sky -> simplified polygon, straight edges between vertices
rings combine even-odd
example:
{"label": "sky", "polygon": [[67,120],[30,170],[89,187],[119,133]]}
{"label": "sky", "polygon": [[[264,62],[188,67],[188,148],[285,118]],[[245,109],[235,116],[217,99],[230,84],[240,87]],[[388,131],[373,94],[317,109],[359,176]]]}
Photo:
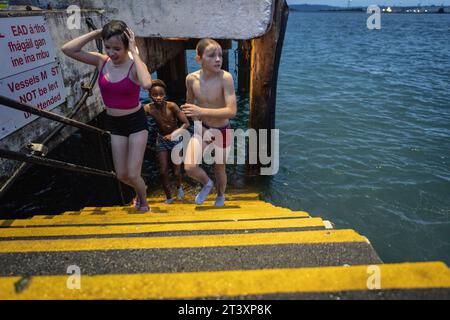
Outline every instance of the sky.
{"label": "sky", "polygon": [[[446,5],[450,5],[450,0],[351,0],[351,6],[359,6],[366,7],[373,4],[380,5],[390,5],[413,6],[420,4],[424,5],[439,5],[443,4]],[[336,6],[341,6],[346,7],[349,0],[287,0],[287,4],[320,4]]]}

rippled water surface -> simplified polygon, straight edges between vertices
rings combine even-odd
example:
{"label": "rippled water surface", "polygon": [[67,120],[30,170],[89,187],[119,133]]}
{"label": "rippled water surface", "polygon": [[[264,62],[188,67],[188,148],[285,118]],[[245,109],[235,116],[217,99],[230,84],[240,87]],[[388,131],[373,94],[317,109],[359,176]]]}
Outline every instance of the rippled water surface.
{"label": "rippled water surface", "polygon": [[382,30],[368,30],[365,25],[368,15],[360,13],[290,13],[279,73],[276,126],[280,129],[280,170],[264,193],[266,199],[296,210],[306,210],[313,214],[335,222],[340,228],[352,228],[369,238],[383,260],[387,262],[402,261],[443,260],[450,264],[450,15],[382,15]]}

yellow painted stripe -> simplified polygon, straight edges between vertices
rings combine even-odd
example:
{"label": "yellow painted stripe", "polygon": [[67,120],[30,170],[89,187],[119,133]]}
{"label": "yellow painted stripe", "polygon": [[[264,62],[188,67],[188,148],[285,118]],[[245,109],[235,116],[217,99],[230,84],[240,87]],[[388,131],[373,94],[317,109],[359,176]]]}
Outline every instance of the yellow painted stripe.
{"label": "yellow painted stripe", "polygon": [[82,212],[78,211],[66,212],[63,214],[53,216],[45,215],[37,215],[28,220],[33,220],[54,217],[79,217],[84,219],[84,217],[106,216],[127,217],[135,216],[136,217],[163,217],[194,215],[200,216],[229,215],[227,216],[241,215],[264,214],[268,217],[279,214],[283,214],[287,215],[300,213],[305,214],[301,211],[297,212],[286,209],[257,210],[245,209],[228,209],[194,210],[196,209],[188,210],[170,210],[157,207],[158,208],[152,207],[152,211],[144,213],[139,212],[132,208],[122,209],[124,210],[106,211],[96,211]]}
{"label": "yellow painted stripe", "polygon": [[[259,200],[261,196],[257,193],[251,192],[243,192],[241,193],[227,193],[226,196],[227,199],[232,200],[250,199]],[[146,198],[149,200],[156,200],[165,199],[165,195],[159,194],[161,195],[154,195],[156,196],[151,195]],[[214,193],[210,193],[207,197],[207,200],[214,200],[216,196]],[[186,194],[184,199],[194,199],[195,195]]]}
{"label": "yellow painted stripe", "polygon": [[[236,203],[227,203],[225,207],[215,207],[213,202],[210,203],[205,203],[202,205],[196,205],[193,203],[177,203],[169,205],[162,203],[151,204],[150,207],[153,208],[160,208],[166,210],[175,210],[179,211],[184,210],[217,210],[256,209],[260,208],[265,210],[268,209],[276,208],[288,210],[287,208],[280,207],[265,203],[253,203],[255,204],[238,202]],[[130,204],[129,206],[98,207],[86,207],[79,211],[81,212],[98,211],[119,211],[124,209],[129,210],[133,208]]]}
{"label": "yellow painted stripe", "polygon": [[[359,290],[368,291],[368,282],[373,266],[353,266],[349,267],[333,267],[234,271],[152,274],[102,275],[90,276],[81,274],[80,283],[80,289],[67,289],[68,276],[41,276],[33,277],[26,288],[21,293],[16,293],[14,284],[21,278],[9,277],[0,278],[0,299],[108,299],[182,299],[208,297],[232,297],[244,295],[255,295],[285,293],[310,293],[352,291]],[[450,273],[445,264],[438,262],[412,263],[378,265],[381,277],[381,289],[415,289],[450,288]]]}
{"label": "yellow painted stripe", "polygon": [[[247,196],[243,195],[233,196],[226,195],[226,201],[243,201],[241,202],[248,201],[252,202],[257,201],[261,201],[259,197],[260,196],[250,196],[252,195]],[[163,196],[159,197],[149,197],[148,196],[147,201],[151,203],[158,202],[162,202],[166,200],[167,199]],[[195,199],[195,196],[189,196],[187,197],[186,197],[182,200],[175,199],[176,202],[187,202],[194,203]],[[207,202],[214,201],[216,196],[217,195],[209,195],[206,200]]]}
{"label": "yellow painted stripe", "polygon": [[184,214],[174,215],[176,214],[149,214],[143,215],[139,214],[135,215],[131,214],[118,217],[113,215],[97,215],[85,216],[80,219],[75,216],[53,216],[46,218],[25,219],[7,220],[0,220],[0,226],[18,227],[60,225],[70,225],[109,224],[144,223],[160,223],[173,222],[196,221],[215,221],[219,220],[238,221],[243,219],[247,219],[290,218],[309,218],[308,213],[304,212],[274,213],[239,213],[232,214],[228,213]]}
{"label": "yellow painted stripe", "polygon": [[[56,216],[95,216],[106,215],[129,216],[139,216],[172,215],[184,215],[188,214],[191,215],[198,214],[196,215],[213,214],[250,214],[265,213],[268,215],[274,213],[283,213],[288,214],[293,211],[286,209],[279,209],[275,208],[270,210],[266,209],[265,210],[243,209],[214,209],[200,210],[192,209],[180,210],[166,209],[159,207],[152,207],[151,211],[143,213],[130,207],[119,210],[113,210],[105,211],[101,210],[95,211],[69,211]],[[41,219],[44,217],[49,217],[49,215],[43,214],[34,216],[30,219]]]}
{"label": "yellow painted stripe", "polygon": [[144,213],[135,211],[130,209],[125,211],[107,211],[77,212],[67,212],[67,214],[53,215],[55,216],[47,215],[39,215],[33,216],[30,220],[46,219],[61,218],[66,218],[70,217],[74,218],[79,217],[83,219],[91,217],[107,216],[128,217],[140,217],[147,218],[159,216],[184,216],[188,215],[192,216],[197,215],[212,215],[226,215],[231,216],[239,214],[244,214],[248,215],[253,214],[261,214],[265,213],[269,217],[273,214],[282,214],[287,215],[295,213],[289,210],[224,210],[202,211],[191,210],[179,211],[154,210]]}
{"label": "yellow painted stripe", "polygon": [[[192,204],[179,204],[167,205],[162,203],[151,205],[151,212],[157,213],[160,212],[213,212],[250,211],[281,211],[287,212],[292,210],[289,209],[269,204],[244,204],[239,202],[235,204],[228,204],[224,207],[215,207],[212,203],[199,206]],[[124,213],[122,212],[140,214],[133,206],[129,205],[127,206],[99,207],[87,207],[77,211],[69,211],[62,214],[67,215],[82,215],[96,213]],[[45,213],[35,215],[35,217],[46,215]]]}
{"label": "yellow painted stripe", "polygon": [[[292,211],[285,209],[265,209],[251,210],[247,209],[229,210],[172,210],[166,210],[163,208],[158,208],[151,211],[150,213],[159,214],[173,215],[200,214],[211,213],[222,214],[226,213],[231,214],[241,213],[242,214],[246,213],[248,214],[266,212],[267,214],[282,213],[288,214]],[[118,216],[141,215],[143,214],[138,212],[134,210],[119,210],[115,211],[93,211],[87,212],[65,213],[60,216],[78,216],[82,217],[87,216],[103,215]]]}
{"label": "yellow painted stripe", "polygon": [[[194,199],[189,200],[189,199],[182,200],[178,200],[174,199],[174,204],[163,204],[166,199],[162,199],[157,201],[154,198],[151,202],[149,198],[147,201],[156,205],[165,205],[173,207],[174,206],[187,206],[189,205],[196,206],[195,201]],[[274,206],[272,203],[259,200],[226,200],[225,205],[257,205],[270,206]],[[198,206],[213,205],[214,205],[214,199],[210,199],[212,200],[207,200],[201,205]],[[116,207],[120,207],[120,205],[114,205],[116,206],[112,206],[109,208]],[[85,207],[88,208],[99,208],[97,207]]]}
{"label": "yellow painted stripe", "polygon": [[214,230],[245,230],[285,228],[325,227],[321,218],[307,219],[302,218],[300,219],[266,220],[250,221],[228,222],[189,223],[171,224],[151,224],[131,225],[109,226],[97,226],[53,227],[19,228],[4,228],[0,229],[0,238],[11,237],[29,237],[83,235],[127,234],[134,234],[156,232],[183,231],[196,231],[203,230],[207,231]]}
{"label": "yellow painted stripe", "polygon": [[320,243],[353,242],[367,242],[366,238],[360,235],[353,230],[328,230],[324,231],[312,231],[265,233],[233,234],[207,235],[184,236],[162,237],[139,237],[117,238],[62,239],[56,240],[24,240],[0,241],[0,253],[13,252],[47,252],[70,251],[105,250],[143,249],[168,248],[209,247],[236,246],[268,245],[285,244]]}

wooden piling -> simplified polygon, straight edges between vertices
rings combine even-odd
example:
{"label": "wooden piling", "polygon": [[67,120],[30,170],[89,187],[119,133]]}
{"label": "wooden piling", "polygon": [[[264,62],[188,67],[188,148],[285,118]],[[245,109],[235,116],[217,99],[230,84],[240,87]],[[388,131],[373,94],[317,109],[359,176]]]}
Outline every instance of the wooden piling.
{"label": "wooden piling", "polygon": [[[275,128],[275,112],[277,85],[278,70],[289,11],[285,0],[275,0],[272,25],[269,31],[261,37],[252,40],[251,66],[250,73],[250,108],[249,127],[257,130],[262,129],[268,129],[268,151],[270,154],[270,143],[271,139],[270,130]],[[256,165],[248,165],[247,170],[247,175],[255,175],[259,174],[260,162]]]}
{"label": "wooden piling", "polygon": [[184,97],[186,93],[186,88],[185,81],[187,74],[186,51],[182,50],[173,58],[167,62],[167,63],[157,70],[157,74],[158,78],[164,81],[168,86],[167,93],[170,97],[174,98]]}
{"label": "wooden piling", "polygon": [[238,64],[238,86],[237,90],[240,94],[244,94],[249,93],[250,85],[250,73],[251,51],[251,40],[239,40],[238,43],[237,66]]}
{"label": "wooden piling", "polygon": [[222,69],[226,71],[229,71],[229,50],[227,49],[223,49],[222,56],[223,56]]}

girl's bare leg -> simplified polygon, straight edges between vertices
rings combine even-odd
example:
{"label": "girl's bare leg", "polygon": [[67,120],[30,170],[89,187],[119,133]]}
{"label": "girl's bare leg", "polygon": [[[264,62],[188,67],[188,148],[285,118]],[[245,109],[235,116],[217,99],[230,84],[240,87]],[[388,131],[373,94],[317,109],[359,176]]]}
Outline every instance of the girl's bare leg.
{"label": "girl's bare leg", "polygon": [[123,136],[115,135],[111,135],[111,143],[113,162],[117,179],[126,184],[132,187],[134,186],[131,183],[128,178],[128,170],[127,166],[128,152],[128,138]]}
{"label": "girl's bare leg", "polygon": [[148,207],[146,189],[147,188],[143,179],[141,175],[142,165],[147,143],[148,135],[148,130],[144,130],[139,132],[131,134],[128,138],[128,160],[127,164],[128,174],[128,178],[135,190],[140,200],[140,208]]}

